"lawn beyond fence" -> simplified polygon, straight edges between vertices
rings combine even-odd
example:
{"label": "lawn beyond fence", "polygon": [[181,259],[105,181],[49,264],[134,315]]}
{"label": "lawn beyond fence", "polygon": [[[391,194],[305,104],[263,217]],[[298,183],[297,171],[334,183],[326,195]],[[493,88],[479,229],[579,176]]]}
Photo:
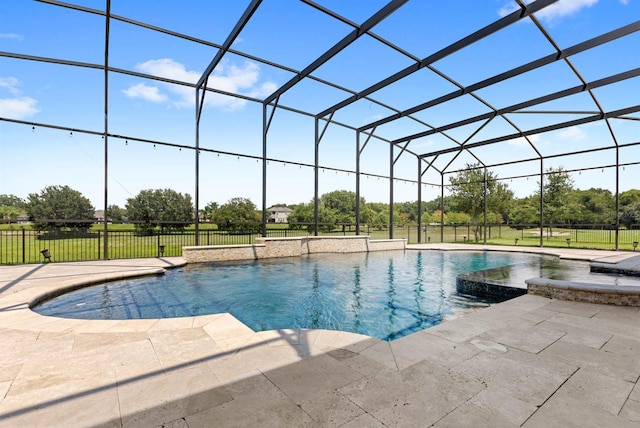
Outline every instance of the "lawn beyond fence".
{"label": "lawn beyond fence", "polygon": [[[104,231],[96,230],[81,237],[48,237],[41,232],[15,227],[8,230],[0,230],[0,264],[39,263],[45,261],[41,251],[48,249],[53,262],[89,261],[104,259]],[[141,236],[132,231],[108,230],[108,258],[113,259],[144,258],[182,255],[182,247],[195,245],[195,231],[168,233],[157,232],[153,235]],[[600,249],[615,249],[616,231],[609,226],[563,226],[545,227],[542,232],[543,246]],[[540,246],[540,226],[530,225],[507,226],[503,225],[488,225],[486,232],[488,244],[503,245]],[[478,230],[478,241],[475,237],[475,225],[447,225],[442,228],[438,225],[423,226],[421,243],[483,243],[484,230],[481,226]],[[257,233],[237,234],[202,228],[199,232],[199,244],[206,246],[252,244],[262,235]],[[618,231],[618,249],[634,251],[640,239],[640,226]],[[308,236],[307,228],[293,229],[277,225],[269,225],[266,237],[287,237]],[[393,238],[406,239],[410,243],[418,243],[418,228],[414,226],[394,227]],[[375,239],[385,239],[389,237],[389,228],[363,226],[360,233]],[[320,231],[322,236],[355,236],[355,225],[337,226],[330,231]]]}
{"label": "lawn beyond fence", "polygon": [[[0,230],[0,264],[14,264],[37,263],[45,261],[42,251],[47,249],[51,255],[51,262],[61,262],[97,260],[104,258],[104,234],[101,230],[93,232],[90,237],[72,238],[47,238],[45,234],[37,231],[24,229]],[[195,231],[188,231],[177,233],[156,233],[152,235],[139,235],[132,231],[108,231],[108,258],[113,259],[142,258],[182,255],[182,247],[196,245]],[[257,233],[237,234],[214,230],[200,230],[199,235],[199,245],[230,245],[253,244],[261,235]],[[308,232],[304,230],[276,228],[267,230],[267,237],[285,237],[308,236]],[[355,230],[339,230],[323,233],[323,235],[342,236],[355,234]]]}
{"label": "lawn beyond fence", "polygon": [[[11,264],[36,263],[44,261],[42,251],[48,248],[52,261],[57,262],[96,260],[104,258],[104,233],[100,231],[95,232],[92,238],[43,239],[44,235],[36,231],[24,230],[0,231],[0,264]],[[195,245],[195,231],[187,231],[179,233],[158,233],[151,235],[139,235],[132,231],[108,231],[108,258],[113,259],[144,258],[166,256],[182,256],[182,247]],[[232,234],[210,230],[200,231],[200,245],[233,245],[254,243],[258,235]]]}

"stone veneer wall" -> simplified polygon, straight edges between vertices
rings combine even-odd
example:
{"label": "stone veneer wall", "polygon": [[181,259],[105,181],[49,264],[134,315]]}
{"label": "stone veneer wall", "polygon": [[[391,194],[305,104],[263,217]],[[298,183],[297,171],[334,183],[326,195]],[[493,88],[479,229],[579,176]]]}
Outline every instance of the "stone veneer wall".
{"label": "stone veneer wall", "polygon": [[385,240],[369,240],[368,251],[376,251],[399,250],[404,250],[406,247],[406,239],[387,239]]}
{"label": "stone veneer wall", "polygon": [[624,306],[640,306],[640,287],[636,286],[620,286],[604,284],[579,283],[541,278],[533,278],[525,281],[528,286],[528,293],[549,298],[582,302],[604,304],[610,304]]}
{"label": "stone veneer wall", "polygon": [[219,261],[250,260],[266,258],[293,257],[316,253],[345,253],[392,250],[405,250],[407,241],[403,239],[379,240],[370,240],[368,236],[318,237],[275,238],[257,238],[255,245],[200,246],[183,247],[183,257],[189,263],[195,263]]}

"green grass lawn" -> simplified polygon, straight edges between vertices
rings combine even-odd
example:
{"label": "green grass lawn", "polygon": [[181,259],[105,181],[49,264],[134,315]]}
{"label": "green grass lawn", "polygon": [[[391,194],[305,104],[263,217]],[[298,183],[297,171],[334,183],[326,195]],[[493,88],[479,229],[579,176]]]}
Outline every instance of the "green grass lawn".
{"label": "green grass lawn", "polygon": [[[542,245],[546,247],[562,247],[611,250],[615,250],[615,230],[583,229],[568,229],[556,228],[551,231],[546,230],[542,235]],[[502,227],[499,234],[493,230],[492,236],[488,236],[487,240],[487,244],[500,245],[540,246],[540,229],[531,229],[517,230],[506,227]],[[618,246],[619,250],[633,250],[633,240],[637,241],[640,234],[638,230],[620,230],[618,236]]]}
{"label": "green grass lawn", "polygon": [[[29,225],[0,225],[0,264],[38,263],[44,261],[41,251],[46,248],[51,252],[53,261],[67,261],[96,260],[104,258],[104,227],[96,224],[91,230],[92,238],[40,239]],[[182,247],[196,245],[195,227],[191,226],[183,233],[171,233],[148,236],[139,236],[134,233],[134,224],[109,224],[108,229],[109,237],[108,256],[113,259],[156,257],[160,256],[160,248],[164,247],[163,256],[182,256]],[[562,247],[615,250],[615,231],[595,229],[558,229],[543,232],[543,247]],[[530,229],[517,230],[506,226],[492,226],[487,232],[487,244],[540,247],[540,229]],[[230,245],[253,244],[260,234],[231,234],[218,230],[215,224],[199,224],[199,245]],[[442,232],[442,242],[482,244],[484,235],[481,228],[476,243],[473,228],[446,226]],[[307,229],[289,229],[287,224],[268,224],[268,237],[308,236]],[[633,251],[632,243],[640,238],[640,230],[619,230],[619,250]],[[395,228],[393,238],[407,239],[408,243],[417,243],[417,226]],[[422,233],[422,242],[441,242],[441,232],[439,227],[430,226]],[[387,239],[390,233],[386,228],[381,230],[364,226],[360,229],[362,235],[368,235],[373,239]],[[325,232],[320,235],[340,236],[355,235],[355,227],[344,229],[340,227],[329,233]]]}
{"label": "green grass lawn", "polygon": [[[38,263],[44,260],[41,251],[47,248],[52,255],[52,261],[65,261],[96,260],[104,258],[104,225],[95,224],[89,231],[94,235],[90,238],[44,239],[29,225],[12,225],[2,224],[0,228],[0,264]],[[108,224],[108,257],[114,259],[158,257],[163,246],[163,256],[182,256],[182,247],[196,245],[195,226],[187,227],[184,233],[171,233],[141,236],[135,234],[135,226],[131,224]],[[230,245],[253,244],[258,234],[231,234],[219,230],[215,224],[205,223],[199,225],[199,245]],[[290,230],[286,224],[269,225],[269,231],[277,232],[275,236],[307,236],[306,230]]]}

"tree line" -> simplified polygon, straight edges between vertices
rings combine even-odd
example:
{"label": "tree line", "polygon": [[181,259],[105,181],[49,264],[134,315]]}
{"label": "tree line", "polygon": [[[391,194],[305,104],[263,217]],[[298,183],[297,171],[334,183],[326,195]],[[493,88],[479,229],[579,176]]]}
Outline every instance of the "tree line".
{"label": "tree line", "polygon": [[[540,224],[540,182],[534,194],[516,199],[512,190],[491,171],[472,164],[449,178],[449,196],[422,202],[422,224],[475,224],[476,239],[486,212],[488,224],[531,225]],[[38,193],[29,194],[27,200],[11,195],[0,195],[0,220],[14,220],[21,216],[28,216],[35,229],[50,232],[62,230],[87,231],[95,222],[95,209],[89,200],[79,192],[67,186],[54,185],[46,187]],[[577,189],[569,174],[563,167],[546,169],[542,187],[543,213],[544,223],[561,225],[574,224],[593,224],[614,225],[616,217],[616,197],[609,190],[601,188]],[[177,192],[171,189],[145,189],[127,200],[125,207],[109,205],[105,214],[108,220],[115,223],[134,222],[137,234],[151,234],[158,230],[165,232],[181,231],[195,221],[193,203],[190,195]],[[210,201],[199,213],[199,221],[215,223],[219,229],[234,232],[258,232],[263,215],[249,198],[235,197],[221,205]],[[356,224],[356,195],[353,191],[337,190],[321,195],[318,201],[318,221],[322,229],[331,229],[337,225]],[[634,189],[619,193],[619,223],[627,228],[640,223],[640,190]],[[360,197],[360,223],[379,228],[385,228],[391,223],[389,203],[367,202]],[[273,205],[290,207],[289,227],[313,230],[315,205],[313,200],[306,203]],[[393,203],[393,225],[402,226],[418,223],[418,201]]]}
{"label": "tree line", "polygon": [[[54,185],[46,187],[38,193],[29,194],[26,201],[14,195],[0,195],[0,220],[12,222],[26,216],[35,230],[53,234],[61,231],[85,234],[97,222],[103,220],[96,218],[96,211],[90,200],[77,191],[65,185]],[[105,215],[109,222],[118,223],[133,223],[137,234],[154,234],[157,230],[163,233],[180,232],[195,222],[194,207],[191,196],[171,189],[147,189],[141,191],[134,197],[128,198],[125,207],[114,205],[108,206]],[[262,218],[254,203],[244,198],[233,198],[225,204],[221,206],[214,202],[207,204],[200,214],[206,220],[215,222],[221,230],[249,232],[257,231]]]}

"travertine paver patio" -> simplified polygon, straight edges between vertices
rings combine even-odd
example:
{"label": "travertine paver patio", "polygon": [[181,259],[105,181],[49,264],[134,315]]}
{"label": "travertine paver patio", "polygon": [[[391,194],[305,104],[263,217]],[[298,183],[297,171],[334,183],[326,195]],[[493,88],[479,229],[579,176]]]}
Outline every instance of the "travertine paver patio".
{"label": "travertine paver patio", "polygon": [[[0,267],[0,426],[157,426],[190,427],[309,426],[380,427],[387,426],[596,427],[640,426],[640,308],[608,306],[554,300],[528,295],[465,315],[390,343],[344,332],[310,330],[252,331],[228,314],[161,320],[100,321],[67,320],[41,316],[28,310],[28,302],[61,286],[151,272],[182,263],[181,258],[169,258],[50,264]],[[597,258],[612,262],[636,263],[632,253],[568,250],[556,250],[572,258]]]}

